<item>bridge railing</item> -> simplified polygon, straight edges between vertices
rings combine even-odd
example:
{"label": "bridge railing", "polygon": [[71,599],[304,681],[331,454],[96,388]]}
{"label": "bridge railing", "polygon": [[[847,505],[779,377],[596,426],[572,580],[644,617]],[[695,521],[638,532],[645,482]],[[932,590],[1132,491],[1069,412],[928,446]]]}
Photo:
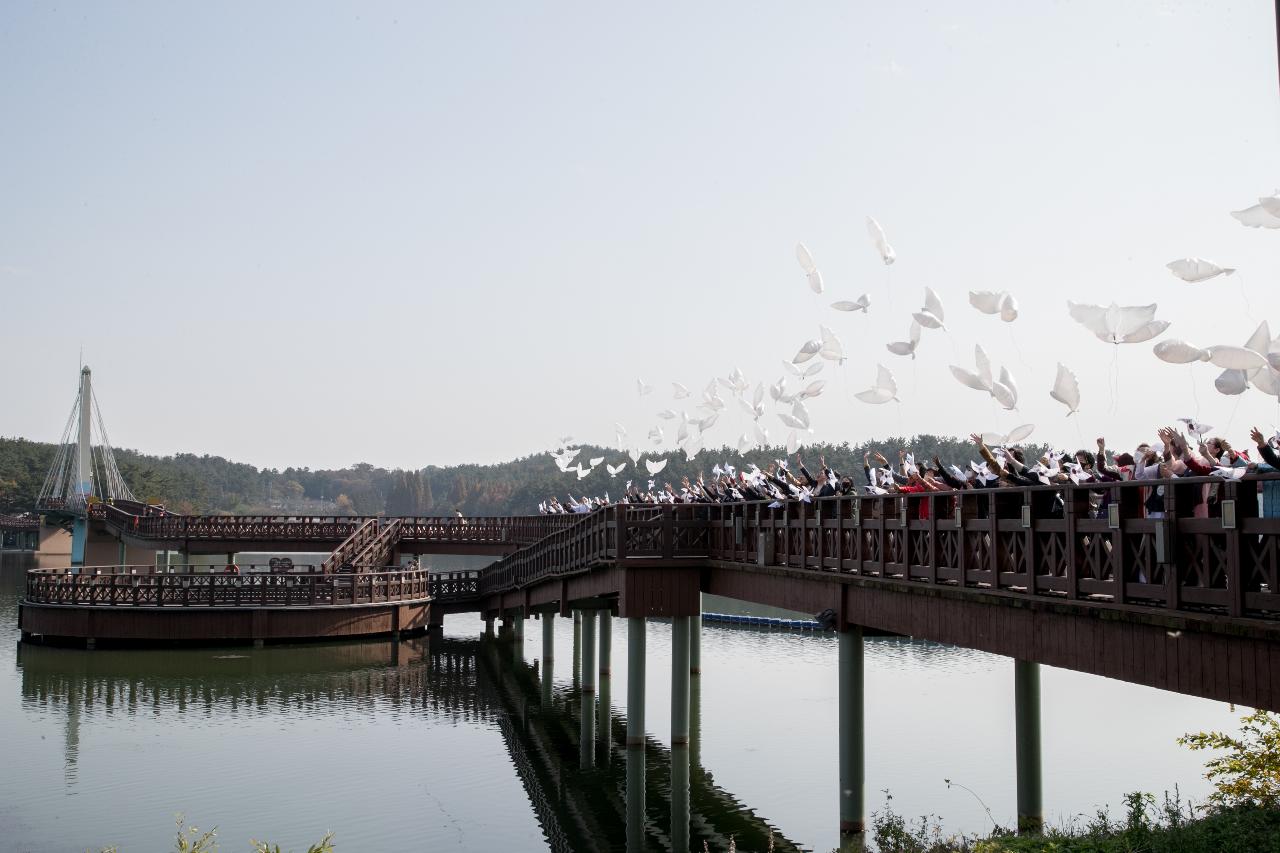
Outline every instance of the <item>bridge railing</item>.
{"label": "bridge railing", "polygon": [[160,567],[143,565],[87,567],[74,575],[64,568],[28,571],[24,604],[136,607],[292,607],[336,606],[426,600],[438,589],[444,598],[474,595],[474,578],[469,591],[464,573],[447,573],[438,577],[425,569],[368,571],[355,574],[331,574],[314,570],[273,573],[242,570],[242,574],[229,574],[202,566],[180,566]]}
{"label": "bridge railing", "polygon": [[0,515],[0,530],[9,531],[29,532],[38,530],[40,523],[38,517],[26,516]]}
{"label": "bridge railing", "polygon": [[141,515],[119,506],[98,503],[105,521],[123,533],[142,539],[169,540],[313,541],[327,543],[344,541],[369,520],[377,518],[388,522],[397,518],[401,523],[401,539],[490,545],[531,543],[569,525],[573,519],[562,515],[500,517],[485,516],[462,519],[454,517],[299,516]]}
{"label": "bridge railing", "polygon": [[1260,516],[1259,488],[1280,490],[1280,478],[1273,476],[1226,480],[1215,477],[872,496],[841,496],[772,506],[763,502],[664,506],[624,505],[597,511],[537,543],[521,549],[481,572],[481,594],[509,591],[549,577],[576,573],[608,561],[674,560],[701,557],[724,562],[848,574],[891,583],[934,584],[1033,597],[1148,609],[1213,612],[1235,617],[1280,619],[1280,518]]}

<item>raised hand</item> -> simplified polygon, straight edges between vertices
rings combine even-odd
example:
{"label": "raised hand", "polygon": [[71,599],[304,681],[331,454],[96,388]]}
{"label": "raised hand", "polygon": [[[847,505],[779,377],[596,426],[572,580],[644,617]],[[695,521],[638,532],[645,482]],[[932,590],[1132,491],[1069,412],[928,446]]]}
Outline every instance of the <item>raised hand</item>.
{"label": "raised hand", "polygon": [[1263,447],[1267,442],[1264,436],[1256,426],[1251,429],[1250,437],[1259,448]]}

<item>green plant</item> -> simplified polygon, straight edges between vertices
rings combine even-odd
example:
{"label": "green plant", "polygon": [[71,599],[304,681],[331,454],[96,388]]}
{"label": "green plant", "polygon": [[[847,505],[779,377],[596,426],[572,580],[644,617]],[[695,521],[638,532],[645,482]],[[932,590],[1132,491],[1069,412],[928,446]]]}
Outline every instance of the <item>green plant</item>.
{"label": "green plant", "polygon": [[180,814],[175,819],[177,826],[176,853],[216,853],[217,849],[216,836],[216,827],[203,833],[193,826],[186,826],[184,816]]}
{"label": "green plant", "polygon": [[[333,833],[329,832],[316,844],[312,845],[308,848],[307,853],[332,853],[336,850],[333,841]],[[280,846],[254,840],[250,842],[253,846],[253,853],[282,853]]]}
{"label": "green plant", "polygon": [[1179,743],[1193,750],[1226,750],[1226,754],[1210,759],[1206,765],[1206,778],[1214,783],[1216,789],[1210,798],[1211,805],[1222,810],[1239,806],[1280,807],[1280,719],[1261,709],[1242,718],[1240,735],[1233,736],[1220,732],[1189,733],[1178,739]]}

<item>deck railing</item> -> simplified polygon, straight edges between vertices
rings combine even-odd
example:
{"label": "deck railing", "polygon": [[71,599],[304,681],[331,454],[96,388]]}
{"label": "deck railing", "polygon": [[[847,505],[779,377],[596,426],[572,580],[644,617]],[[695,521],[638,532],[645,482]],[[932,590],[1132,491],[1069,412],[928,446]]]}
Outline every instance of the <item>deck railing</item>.
{"label": "deck railing", "polygon": [[842,496],[770,506],[763,502],[664,506],[622,505],[599,511],[533,545],[520,549],[482,572],[480,591],[486,595],[517,589],[545,578],[577,573],[609,561],[630,563],[698,557],[721,562],[853,575],[893,584],[928,584],[1066,601],[1079,601],[1145,609],[1212,612],[1229,616],[1280,619],[1280,517],[1261,518],[1259,488],[1280,490],[1280,477],[1250,477],[1240,480],[1201,478],[871,496]]}
{"label": "deck railing", "polygon": [[446,601],[476,596],[476,572],[433,573],[426,569],[378,570],[347,574],[324,573],[313,566],[296,566],[289,572],[260,571],[258,566],[241,567],[241,574],[232,574],[211,566],[134,566],[85,567],[74,574],[69,569],[39,569],[28,572],[24,604],[133,607],[280,607],[341,606],[420,601],[436,596]]}

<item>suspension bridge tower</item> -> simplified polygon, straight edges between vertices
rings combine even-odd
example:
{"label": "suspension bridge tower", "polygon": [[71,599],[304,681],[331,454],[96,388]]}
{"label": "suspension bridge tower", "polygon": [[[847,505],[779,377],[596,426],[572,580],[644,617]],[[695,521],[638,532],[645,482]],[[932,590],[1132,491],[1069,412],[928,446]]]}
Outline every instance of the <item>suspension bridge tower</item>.
{"label": "suspension bridge tower", "polygon": [[53,461],[38,498],[37,506],[47,525],[71,530],[71,562],[73,566],[83,566],[89,534],[89,515],[94,503],[134,499],[118,468],[92,388],[92,376],[90,367],[81,368],[78,392]]}

